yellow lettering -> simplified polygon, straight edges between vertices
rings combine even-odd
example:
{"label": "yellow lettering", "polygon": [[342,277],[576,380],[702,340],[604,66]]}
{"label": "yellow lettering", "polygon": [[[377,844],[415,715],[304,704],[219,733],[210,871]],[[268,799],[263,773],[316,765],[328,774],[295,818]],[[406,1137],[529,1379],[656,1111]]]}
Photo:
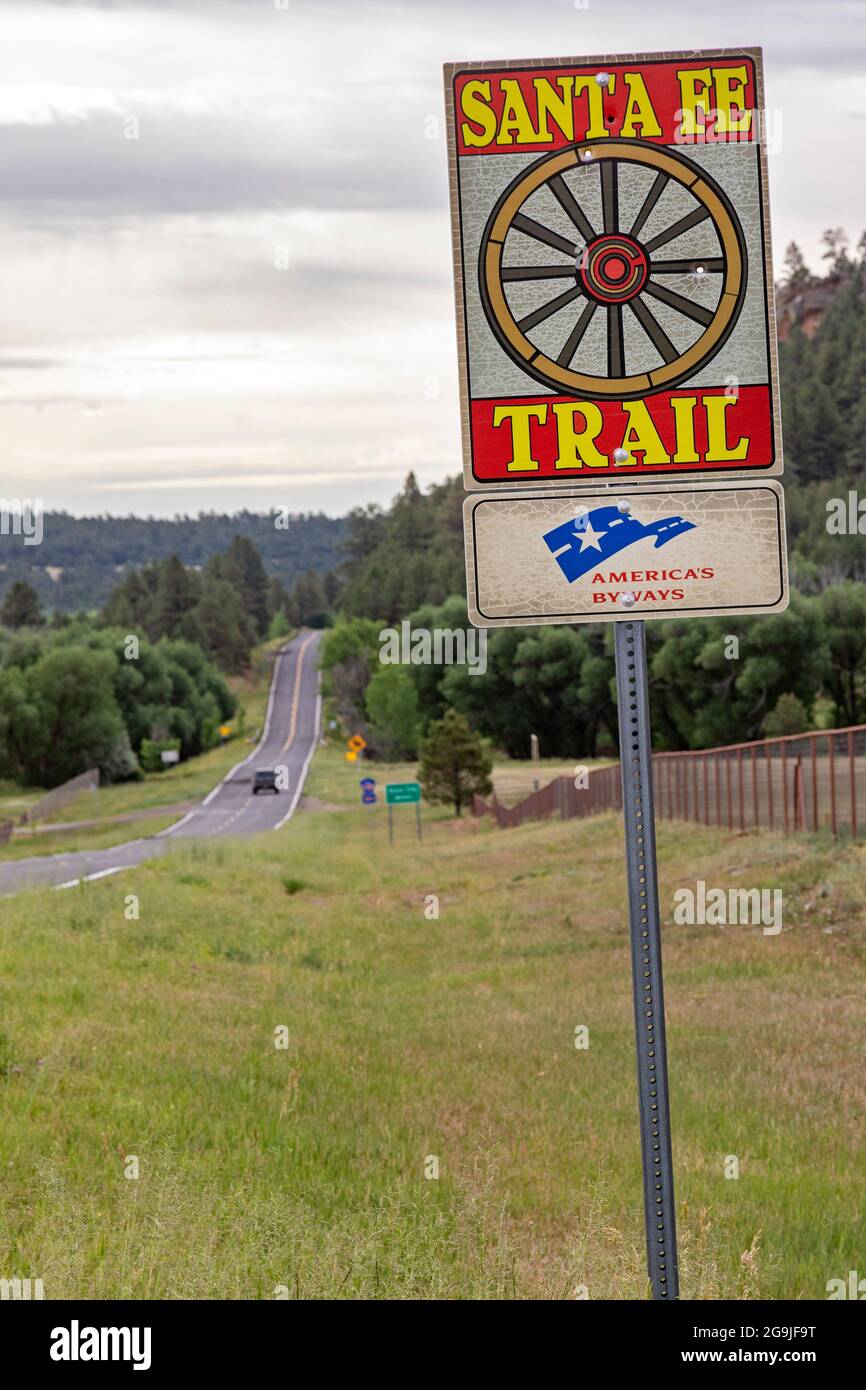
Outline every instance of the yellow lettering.
{"label": "yellow lettering", "polygon": [[707,396],[704,401],[707,418],[708,442],[707,461],[734,460],[741,460],[747,456],[749,441],[748,436],[742,436],[734,446],[729,447],[727,439],[725,411],[737,403],[737,398],[729,396]]}
{"label": "yellow lettering", "polygon": [[672,462],[653,423],[644,400],[636,400],[622,403],[628,417],[628,423],[622,446],[631,453],[640,453],[644,455],[642,462],[646,466],[664,464]]}
{"label": "yellow lettering", "polygon": [[[552,405],[557,427],[558,456],[555,462],[556,469],[587,466],[593,468],[608,467],[609,459],[596,448],[594,442],[603,427],[603,416],[598,406],[590,402],[569,402]],[[583,424],[579,433],[575,431],[575,415],[581,415]]]}
{"label": "yellow lettering", "polygon": [[590,139],[606,137],[609,133],[604,121],[603,90],[596,81],[594,75],[579,75],[574,78],[575,88],[575,99],[585,91],[588,98],[587,103],[588,109],[586,130],[583,138]]}
{"label": "yellow lettering", "polygon": [[[747,80],[747,71],[745,65],[738,68],[713,68],[716,95],[714,105],[717,111],[716,129],[717,133],[746,133],[751,129],[752,111],[745,109],[745,88]],[[743,114],[732,117],[732,108]]]}
{"label": "yellow lettering", "polygon": [[674,397],[671,401],[674,414],[676,445],[674,463],[692,463],[700,461],[695,448],[694,423],[693,412],[697,402],[697,397]]}
{"label": "yellow lettering", "polygon": [[543,403],[536,405],[519,405],[495,406],[493,414],[493,426],[498,427],[507,421],[511,423],[512,441],[512,458],[507,465],[508,471],[537,471],[540,463],[532,456],[530,423],[533,418],[543,425],[547,418],[547,404]]}
{"label": "yellow lettering", "polygon": [[518,144],[537,142],[539,137],[529,116],[519,83],[513,79],[502,79],[500,85],[505,98],[505,102],[496,141],[497,145],[513,145],[512,133],[516,134]]}
{"label": "yellow lettering", "polygon": [[624,73],[624,79],[628,87],[628,96],[625,113],[620,135],[625,138],[639,137],[644,139],[661,136],[662,132],[648,94],[642,73]]}
{"label": "yellow lettering", "polygon": [[[496,129],[496,114],[487,103],[491,102],[491,85],[489,81],[473,80],[466,83],[461,92],[460,102],[462,113],[467,119],[461,126],[462,140],[467,147],[476,147],[488,145],[494,137]],[[477,133],[469,123],[471,121],[482,127],[481,134]]]}
{"label": "yellow lettering", "polygon": [[561,92],[556,93],[548,79],[536,78],[533,82],[536,92],[538,112],[538,142],[550,142],[554,138],[548,123],[548,118],[552,117],[555,124],[568,141],[574,141],[573,77],[563,76],[555,80]]}
{"label": "yellow lettering", "polygon": [[681,116],[681,134],[686,137],[705,134],[705,112],[710,104],[709,97],[712,80],[710,67],[702,69],[677,71],[680,86]]}

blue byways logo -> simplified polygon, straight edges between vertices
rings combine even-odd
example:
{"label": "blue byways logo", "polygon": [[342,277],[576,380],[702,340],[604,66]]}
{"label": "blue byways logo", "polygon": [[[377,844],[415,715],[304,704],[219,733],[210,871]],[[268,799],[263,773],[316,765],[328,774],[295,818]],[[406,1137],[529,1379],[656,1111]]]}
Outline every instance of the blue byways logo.
{"label": "blue byways logo", "polygon": [[608,559],[640,540],[654,537],[656,550],[687,530],[695,529],[695,525],[677,516],[670,516],[648,524],[643,524],[630,515],[622,513],[616,506],[610,505],[595,508],[545,533],[542,537],[569,583],[573,582],[597,567],[599,561]]}

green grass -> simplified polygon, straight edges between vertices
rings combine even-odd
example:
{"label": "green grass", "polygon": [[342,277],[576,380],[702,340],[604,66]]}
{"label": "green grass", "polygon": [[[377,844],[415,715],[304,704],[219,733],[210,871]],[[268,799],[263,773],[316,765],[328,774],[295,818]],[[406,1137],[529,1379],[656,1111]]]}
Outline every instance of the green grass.
{"label": "green grass", "polygon": [[48,856],[109,848],[138,838],[152,836],[180,819],[179,814],[166,814],[128,823],[61,830],[41,833],[37,835],[17,837],[2,847],[0,862],[4,863],[35,857]]}
{"label": "green grass", "polygon": [[[293,1298],[568,1298],[583,1284],[592,1298],[646,1296],[642,1209],[621,826],[616,816],[508,830],[426,809],[423,845],[406,830],[389,849],[384,812],[297,815],[282,832],[253,841],[188,844],[138,870],[60,894],[37,891],[3,902],[0,1170],[4,1173],[0,1267],[5,1277],[42,1277],[47,1297],[270,1298],[283,1286]],[[742,835],[662,824],[659,834],[672,1104],[683,1288],[685,1297],[824,1298],[826,1281],[862,1264],[866,1227],[862,1204],[866,939],[861,889],[866,851],[760,834]],[[672,892],[699,877],[716,886],[785,886],[785,931],[773,939],[750,927],[673,927]],[[355,796],[357,771],[328,753],[313,760],[313,786],[333,804]],[[739,1155],[740,1180],[724,1180],[725,1155]],[[574,1049],[575,1026],[589,1026],[590,1049]],[[430,894],[439,896],[439,919],[424,915]],[[138,896],[141,916],[128,921],[129,893]],[[139,1178],[123,1177],[130,1156],[138,1158]]]}

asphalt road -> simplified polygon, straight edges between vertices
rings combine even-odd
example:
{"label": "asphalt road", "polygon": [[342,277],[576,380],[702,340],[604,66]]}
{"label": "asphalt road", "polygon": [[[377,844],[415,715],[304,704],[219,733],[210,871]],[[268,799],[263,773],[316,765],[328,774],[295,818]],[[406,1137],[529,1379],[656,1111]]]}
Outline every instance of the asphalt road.
{"label": "asphalt road", "polygon": [[[30,886],[47,885],[64,888],[115,874],[170,850],[172,844],[182,839],[248,835],[280,828],[294,812],[302,792],[306,774],[319,734],[320,707],[317,665],[318,632],[302,631],[276,658],[264,730],[260,744],[244,759],[238,763],[201,803],[173,825],[151,837],[141,838],[107,849],[35,857],[0,864],[0,897]],[[287,791],[252,794],[252,774],[256,768],[286,768]]]}

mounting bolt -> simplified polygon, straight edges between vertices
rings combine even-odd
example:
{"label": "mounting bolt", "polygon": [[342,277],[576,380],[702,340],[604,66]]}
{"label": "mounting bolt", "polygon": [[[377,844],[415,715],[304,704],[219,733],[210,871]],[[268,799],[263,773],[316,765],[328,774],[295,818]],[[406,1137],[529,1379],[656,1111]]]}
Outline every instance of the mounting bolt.
{"label": "mounting bolt", "polygon": [[617,508],[620,513],[627,514],[631,513],[631,505],[630,501],[626,499],[622,499],[617,504]]}
{"label": "mounting bolt", "polygon": [[605,88],[609,86],[610,80],[610,74],[604,70],[596,74],[595,80],[598,85]]}
{"label": "mounting bolt", "polygon": [[629,453],[626,449],[619,447],[614,450],[613,457],[614,464],[623,464],[627,462],[629,458]]}
{"label": "mounting bolt", "polygon": [[583,162],[588,162],[592,161],[593,157],[592,150],[585,149],[580,152],[580,157]]}
{"label": "mounting bolt", "polygon": [[694,274],[698,277],[703,277],[706,273],[706,268],[702,265],[697,265],[694,269]]}
{"label": "mounting bolt", "polygon": [[636,597],[634,593],[629,591],[621,594],[618,601],[624,608],[631,608],[635,605]]}

